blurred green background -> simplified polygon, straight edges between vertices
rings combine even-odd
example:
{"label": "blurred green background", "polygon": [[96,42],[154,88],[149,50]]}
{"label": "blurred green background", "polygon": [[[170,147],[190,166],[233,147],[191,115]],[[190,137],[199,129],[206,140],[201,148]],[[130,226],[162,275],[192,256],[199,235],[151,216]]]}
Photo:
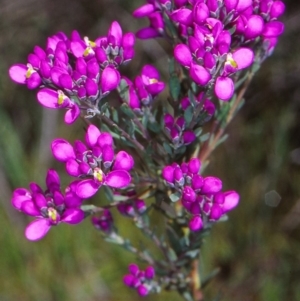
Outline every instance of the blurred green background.
{"label": "blurred green background", "polygon": [[[9,66],[17,62],[25,62],[27,55],[35,45],[45,45],[46,37],[62,30],[68,34],[75,28],[92,39],[106,33],[110,23],[117,19],[125,31],[134,31],[147,24],[146,20],[136,21],[129,14],[145,1],[97,0],[84,1],[58,0],[0,0],[0,9],[0,200],[0,301],[54,301],[91,301],[95,300],[110,301],[140,300],[135,293],[122,285],[122,275],[127,272],[128,263],[134,261],[134,257],[115,246],[105,243],[87,220],[77,228],[63,225],[53,229],[42,241],[34,243],[26,241],[22,233],[29,220],[11,208],[10,201],[12,191],[17,187],[27,187],[30,181],[37,181],[43,185],[45,172],[49,166],[63,170],[63,166],[55,163],[49,149],[49,143],[55,137],[64,137],[71,141],[82,134],[82,122],[78,122],[71,128],[62,123],[61,112],[42,109],[35,100],[35,93],[13,83],[9,79],[7,73]],[[300,102],[300,2],[288,0],[284,19],[286,29],[273,55],[264,63],[248,91],[246,104],[229,127],[230,138],[214,154],[207,172],[222,178],[226,189],[235,189],[241,193],[240,206],[230,214],[229,222],[218,224],[204,246],[201,258],[205,274],[218,266],[221,271],[205,290],[208,301],[219,294],[224,301],[266,301],[300,300],[300,122],[299,118]],[[138,41],[136,47],[136,58],[123,71],[132,77],[146,62],[154,63],[166,75],[166,46],[160,41],[151,40],[143,43]],[[181,300],[175,292],[158,296],[149,296],[144,300]],[[132,234],[126,223],[125,232]]]}

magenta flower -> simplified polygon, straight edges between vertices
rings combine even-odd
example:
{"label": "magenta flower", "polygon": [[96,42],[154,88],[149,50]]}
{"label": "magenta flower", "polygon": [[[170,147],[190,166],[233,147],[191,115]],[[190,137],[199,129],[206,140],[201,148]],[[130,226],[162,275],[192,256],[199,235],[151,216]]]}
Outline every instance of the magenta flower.
{"label": "magenta flower", "polygon": [[227,54],[227,57],[224,66],[224,68],[220,75],[217,79],[215,84],[215,88],[214,88],[216,96],[220,99],[224,101],[228,101],[232,96],[234,92],[234,85],[233,81],[229,76],[234,73],[240,70],[244,69],[248,67],[253,63],[254,57],[254,52],[249,48],[238,48],[235,52]]}
{"label": "magenta flower", "polygon": [[239,194],[233,191],[222,192],[222,182],[219,178],[210,176],[208,177],[202,177],[199,173],[201,163],[197,158],[193,158],[187,163],[182,163],[181,166],[175,163],[164,167],[162,171],[162,176],[165,181],[166,185],[170,187],[179,193],[181,197],[181,204],[192,217],[189,220],[188,225],[191,231],[199,231],[205,227],[207,221],[212,222],[218,221],[223,215],[237,206],[239,201]]}
{"label": "magenta flower", "polygon": [[56,171],[49,169],[46,178],[46,184],[47,188],[44,192],[36,183],[30,183],[30,190],[23,188],[18,188],[13,192],[12,201],[12,205],[17,209],[28,215],[37,218],[27,226],[25,232],[26,238],[33,241],[43,238],[48,232],[52,226],[55,226],[62,222],[70,224],[76,224],[81,222],[84,218],[84,213],[80,208],[82,201],[75,193],[75,185],[74,183],[67,187],[64,194],[60,191],[60,180]]}
{"label": "magenta flower", "polygon": [[76,186],[75,193],[81,198],[88,198],[94,195],[103,184],[112,188],[125,188],[130,184],[131,178],[129,171],[133,168],[134,162],[132,156],[124,151],[120,151],[116,154],[114,153],[112,136],[108,133],[101,133],[98,128],[93,125],[90,125],[87,130],[85,138],[86,145],[80,141],[76,141],[73,147],[68,141],[61,139],[54,139],[51,145],[53,155],[57,160],[65,163],[67,172],[72,176],[80,178],[82,180],[76,182]]}
{"label": "magenta flower", "polygon": [[141,74],[134,79],[134,83],[127,78],[122,76],[122,79],[126,82],[129,91],[127,99],[121,99],[125,102],[136,112],[143,115],[143,107],[147,106],[151,106],[154,98],[163,91],[165,87],[165,83],[160,80],[160,75],[158,71],[154,66],[150,65],[145,65],[142,69]]}
{"label": "magenta flower", "polygon": [[121,78],[118,70],[119,66],[126,63],[132,59],[134,55],[134,46],[135,38],[133,33],[127,33],[123,34],[122,30],[118,22],[114,21],[111,25],[106,36],[99,37],[93,42],[86,37],[82,38],[77,31],[73,31],[70,38],[61,32],[48,38],[45,50],[36,45],[32,53],[28,55],[28,64],[15,64],[9,70],[9,74],[12,80],[21,84],[26,84],[29,89],[43,87],[37,94],[38,102],[48,108],[57,109],[64,108],[68,110],[65,116],[65,122],[69,124],[74,122],[80,114],[80,110],[85,111],[90,118],[100,112],[98,110],[100,101],[108,94],[117,88]]}
{"label": "magenta flower", "polygon": [[195,141],[196,137],[193,131],[185,129],[185,121],[183,116],[180,116],[175,120],[173,116],[168,113],[164,115],[164,122],[166,131],[172,141],[174,148],[177,148],[183,145],[187,145]]}
{"label": "magenta flower", "polygon": [[153,266],[148,266],[144,271],[139,269],[138,265],[134,264],[130,264],[128,268],[130,274],[126,274],[123,278],[123,283],[127,286],[136,289],[136,290],[141,297],[148,295],[151,291],[157,288],[157,284],[154,280],[155,274],[155,270]]}
{"label": "magenta flower", "polygon": [[108,234],[112,232],[113,230],[113,218],[110,211],[106,209],[104,209],[100,216],[96,216],[92,217],[91,221],[95,228]]}

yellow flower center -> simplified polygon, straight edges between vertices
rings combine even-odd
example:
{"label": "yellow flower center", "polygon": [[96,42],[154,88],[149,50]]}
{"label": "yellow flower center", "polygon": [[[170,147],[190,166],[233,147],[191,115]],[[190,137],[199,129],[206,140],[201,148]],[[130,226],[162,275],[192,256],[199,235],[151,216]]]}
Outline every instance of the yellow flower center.
{"label": "yellow flower center", "polygon": [[60,105],[62,105],[65,99],[67,98],[64,93],[60,90],[58,90],[58,98],[57,103]]}
{"label": "yellow flower center", "polygon": [[28,63],[27,66],[28,68],[26,73],[26,77],[27,79],[30,78],[31,75],[35,72],[36,72],[33,68],[31,64]]}
{"label": "yellow flower center", "polygon": [[99,168],[95,168],[93,173],[94,179],[100,182],[104,181],[103,180],[103,175],[104,175],[103,171]]}
{"label": "yellow flower center", "polygon": [[238,64],[237,63],[233,58],[231,53],[230,52],[227,56],[226,60],[226,64],[230,64],[232,67],[237,68],[238,68]]}
{"label": "yellow flower center", "polygon": [[57,220],[58,215],[56,210],[53,208],[48,208],[48,215],[50,219],[54,222],[58,221]]}
{"label": "yellow flower center", "polygon": [[158,80],[154,78],[150,78],[152,79],[149,79],[150,84],[153,84],[158,82]]}

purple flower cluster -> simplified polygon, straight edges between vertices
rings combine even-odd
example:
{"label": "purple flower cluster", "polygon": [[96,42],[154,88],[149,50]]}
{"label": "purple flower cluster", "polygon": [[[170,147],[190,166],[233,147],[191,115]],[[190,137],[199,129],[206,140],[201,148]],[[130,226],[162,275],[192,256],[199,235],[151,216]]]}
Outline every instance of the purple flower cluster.
{"label": "purple flower cluster", "polygon": [[46,49],[35,46],[33,52],[28,55],[28,64],[15,64],[9,70],[9,74],[12,80],[20,84],[26,84],[29,89],[34,89],[42,86],[43,87],[37,94],[37,99],[43,106],[53,109],[63,108],[67,110],[65,117],[65,122],[71,124],[77,119],[80,114],[80,110],[86,110],[88,114],[92,116],[98,112],[98,107],[99,101],[111,91],[117,87],[120,81],[120,76],[118,67],[132,59],[134,55],[134,43],[135,39],[133,33],[127,33],[123,35],[122,30],[118,22],[114,21],[109,30],[107,36],[99,37],[94,41],[89,40],[87,37],[81,38],[77,30],[72,32],[70,39],[62,32],[48,38]]}
{"label": "purple flower cluster", "polygon": [[[214,114],[216,109],[214,104],[210,99],[206,98],[205,100],[204,98],[202,112],[207,114],[207,118],[210,119]],[[180,103],[181,107],[183,110],[184,111],[186,110],[192,105],[190,100],[188,97],[184,97],[181,101]],[[195,98],[196,107],[202,102],[202,98],[204,95],[204,93],[202,92],[197,96]]]}
{"label": "purple flower cluster", "polygon": [[124,276],[123,279],[124,284],[129,287],[136,289],[139,295],[141,296],[145,296],[149,294],[155,284],[156,283],[152,280],[155,276],[155,271],[153,267],[152,266],[148,266],[144,271],[139,269],[139,267],[135,264],[130,264],[128,269],[130,273]]}
{"label": "purple flower cluster", "polygon": [[80,208],[82,201],[82,199],[77,196],[75,192],[75,182],[66,188],[65,193],[62,193],[60,189],[60,180],[56,171],[49,169],[46,178],[46,184],[47,188],[44,192],[41,187],[35,183],[30,183],[30,190],[23,188],[18,188],[13,192],[12,201],[12,205],[17,209],[30,216],[34,216],[36,219],[27,226],[25,232],[26,238],[33,241],[41,239],[45,236],[52,226],[55,226],[62,222],[70,224],[79,224],[84,218],[84,213]]}
{"label": "purple flower cluster", "polygon": [[126,82],[128,86],[129,90],[128,100],[127,100],[129,107],[138,113],[142,113],[142,108],[145,106],[150,106],[153,100],[157,95],[163,91],[165,87],[165,83],[160,80],[160,75],[158,71],[154,66],[150,65],[145,65],[142,69],[141,74],[134,79],[134,83],[127,78],[126,77],[122,77]]}
{"label": "purple flower cluster", "polygon": [[219,178],[210,176],[206,177],[202,177],[199,173],[201,163],[197,158],[193,158],[187,163],[183,163],[179,166],[177,163],[164,167],[162,171],[162,175],[167,185],[176,190],[181,195],[181,202],[184,207],[192,216],[189,222],[189,228],[193,231],[198,231],[202,229],[204,225],[204,221],[207,220],[213,222],[218,220],[227,212],[236,207],[239,201],[239,196],[237,192],[231,191],[222,192],[222,182]]}
{"label": "purple flower cluster", "polygon": [[196,136],[193,131],[184,128],[186,127],[185,120],[183,116],[181,116],[175,119],[174,118],[171,114],[168,113],[164,115],[164,123],[166,131],[169,135],[175,148],[175,149],[179,147],[184,144],[185,145],[187,145],[193,142],[196,138]]}
{"label": "purple flower cluster", "polygon": [[94,125],[89,125],[85,137],[86,144],[78,140],[74,142],[74,147],[67,141],[63,139],[54,139],[51,146],[53,155],[57,160],[66,163],[66,170],[69,175],[81,178],[76,183],[75,193],[82,198],[88,198],[94,195],[103,184],[112,188],[125,188],[130,184],[131,178],[129,171],[134,167],[134,161],[131,155],[124,151],[119,151],[116,155],[114,152],[113,139],[110,133],[102,132]]}
{"label": "purple flower cluster", "polygon": [[165,25],[163,19],[163,13],[167,14],[176,27],[178,36],[186,42],[176,45],[174,52],[174,57],[180,64],[189,70],[189,75],[196,84],[202,87],[214,85],[214,90],[217,97],[224,101],[228,101],[234,93],[234,83],[230,76],[239,70],[249,67],[253,62],[255,53],[252,49],[258,38],[264,41],[267,53],[271,52],[277,42],[278,36],[284,31],[284,25],[276,19],[285,11],[285,6],[281,0],[226,0],[222,1],[214,0],[176,0],[172,6],[171,1],[159,0],[149,0],[147,4],[134,11],[133,15],[138,18],[148,16],[151,26],[140,30],[136,36],[140,38],[151,38],[166,34]]}
{"label": "purple flower cluster", "polygon": [[108,209],[104,209],[101,214],[100,216],[94,216],[91,221],[95,228],[108,234],[112,232],[113,228],[113,218],[111,213]]}
{"label": "purple flower cluster", "polygon": [[130,201],[122,202],[120,202],[117,206],[118,211],[124,216],[129,217],[135,217],[135,216],[143,214],[146,211],[147,207],[145,201],[137,198]]}

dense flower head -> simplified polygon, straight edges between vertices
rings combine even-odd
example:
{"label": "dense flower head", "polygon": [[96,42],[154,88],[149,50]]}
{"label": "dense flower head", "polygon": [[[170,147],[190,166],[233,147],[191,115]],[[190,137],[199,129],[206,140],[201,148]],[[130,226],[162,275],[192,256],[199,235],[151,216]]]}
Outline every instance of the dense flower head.
{"label": "dense flower head", "polygon": [[185,128],[185,121],[183,116],[179,116],[179,117],[175,119],[171,114],[167,113],[164,116],[164,127],[171,140],[173,144],[175,149],[183,145],[188,145],[195,141],[196,137],[196,136],[193,131]]}
{"label": "dense flower head", "polygon": [[70,224],[76,224],[81,222],[84,218],[84,213],[80,208],[82,202],[82,198],[78,197],[75,192],[75,183],[73,183],[66,188],[63,194],[60,188],[60,178],[55,170],[49,169],[46,178],[46,183],[47,189],[43,190],[37,183],[30,183],[30,190],[23,188],[18,188],[13,192],[12,201],[12,205],[17,209],[28,215],[37,218],[27,226],[25,232],[26,238],[33,241],[41,239],[45,236],[52,226],[55,226],[62,222]]}
{"label": "dense flower head", "polygon": [[213,35],[222,28],[230,33],[234,40],[238,40],[244,42],[260,37],[264,38],[277,37],[283,32],[283,24],[277,20],[283,13],[285,9],[284,3],[279,0],[234,0],[230,1],[224,0],[203,0],[199,1],[189,0],[175,0],[172,6],[171,1],[162,1],[157,0],[153,1],[147,1],[148,3],[138,8],[133,12],[133,16],[137,18],[148,17],[151,25],[142,29],[136,34],[138,38],[145,39],[161,36],[168,35],[165,24],[163,14],[167,15],[177,28],[177,34],[183,38],[188,38],[189,35],[193,36],[199,27],[206,27],[207,23],[218,22],[218,30],[215,28]]}
{"label": "dense flower head", "polygon": [[[279,0],[244,0],[222,1],[212,0],[190,1],[174,1],[174,5],[164,5],[159,1],[148,1],[149,3],[135,10],[133,14],[136,18],[148,17],[150,21],[150,26],[142,29],[136,34],[138,38],[146,39],[161,36],[169,36],[172,40],[174,36],[174,28],[177,29],[177,34],[182,43],[176,45],[174,51],[174,57],[182,66],[188,69],[191,79],[198,85],[205,88],[213,85],[215,94],[220,100],[227,101],[233,96],[234,86],[231,75],[238,71],[248,67],[254,62],[254,50],[258,44],[264,49],[265,53],[262,57],[268,56],[273,50],[277,42],[278,36],[284,32],[284,24],[276,19],[281,16],[285,9],[284,3]],[[171,28],[167,29],[163,19],[167,16],[173,24]]]}
{"label": "dense flower head", "polygon": [[134,161],[131,155],[124,151],[119,151],[116,155],[114,150],[113,141],[111,134],[105,132],[101,132],[95,125],[89,125],[85,137],[85,144],[79,140],[75,141],[74,146],[64,139],[53,139],[51,146],[53,155],[57,160],[66,163],[66,170],[69,175],[80,178],[76,183],[75,193],[82,198],[88,198],[94,195],[103,184],[112,188],[125,188],[131,183],[131,177],[129,172],[133,167]]}
{"label": "dense flower head", "polygon": [[133,33],[127,33],[123,34],[122,30],[118,22],[114,21],[111,25],[106,36],[98,37],[95,41],[91,41],[88,37],[81,37],[77,31],[73,31],[70,38],[61,32],[48,38],[45,49],[35,45],[33,52],[28,55],[28,64],[14,64],[9,70],[9,74],[12,80],[20,84],[26,84],[29,89],[42,88],[37,94],[37,98],[41,105],[52,109],[63,108],[67,109],[65,120],[66,123],[73,123],[78,117],[81,109],[92,115],[97,112],[99,103],[102,98],[117,87],[120,81],[119,66],[131,60],[134,55],[134,43],[135,39]]}
{"label": "dense flower head", "polygon": [[176,163],[164,167],[162,171],[162,176],[165,181],[166,185],[170,187],[179,193],[181,197],[181,203],[188,213],[192,216],[189,222],[189,228],[193,231],[201,230],[204,226],[204,221],[207,220],[213,222],[218,220],[227,212],[236,207],[239,201],[239,195],[234,191],[230,191],[222,192],[222,182],[219,178],[211,176],[203,177],[199,174],[201,163],[197,158],[193,158],[187,163],[183,163],[179,165]]}
{"label": "dense flower head", "polygon": [[136,290],[140,296],[144,296],[148,295],[151,291],[155,290],[157,283],[153,280],[155,276],[155,270],[153,266],[149,266],[144,270],[140,270],[140,269],[136,264],[133,263],[128,266],[129,274],[126,274],[123,278],[123,283],[127,286],[136,289]]}
{"label": "dense flower head", "polygon": [[128,88],[128,94],[127,99],[123,99],[129,106],[132,109],[138,113],[143,114],[143,108],[147,106],[151,106],[153,101],[155,97],[163,91],[165,87],[165,83],[160,80],[160,75],[158,70],[154,66],[150,65],[145,65],[142,69],[140,75],[136,76],[133,82],[128,78],[123,76],[122,78]]}

